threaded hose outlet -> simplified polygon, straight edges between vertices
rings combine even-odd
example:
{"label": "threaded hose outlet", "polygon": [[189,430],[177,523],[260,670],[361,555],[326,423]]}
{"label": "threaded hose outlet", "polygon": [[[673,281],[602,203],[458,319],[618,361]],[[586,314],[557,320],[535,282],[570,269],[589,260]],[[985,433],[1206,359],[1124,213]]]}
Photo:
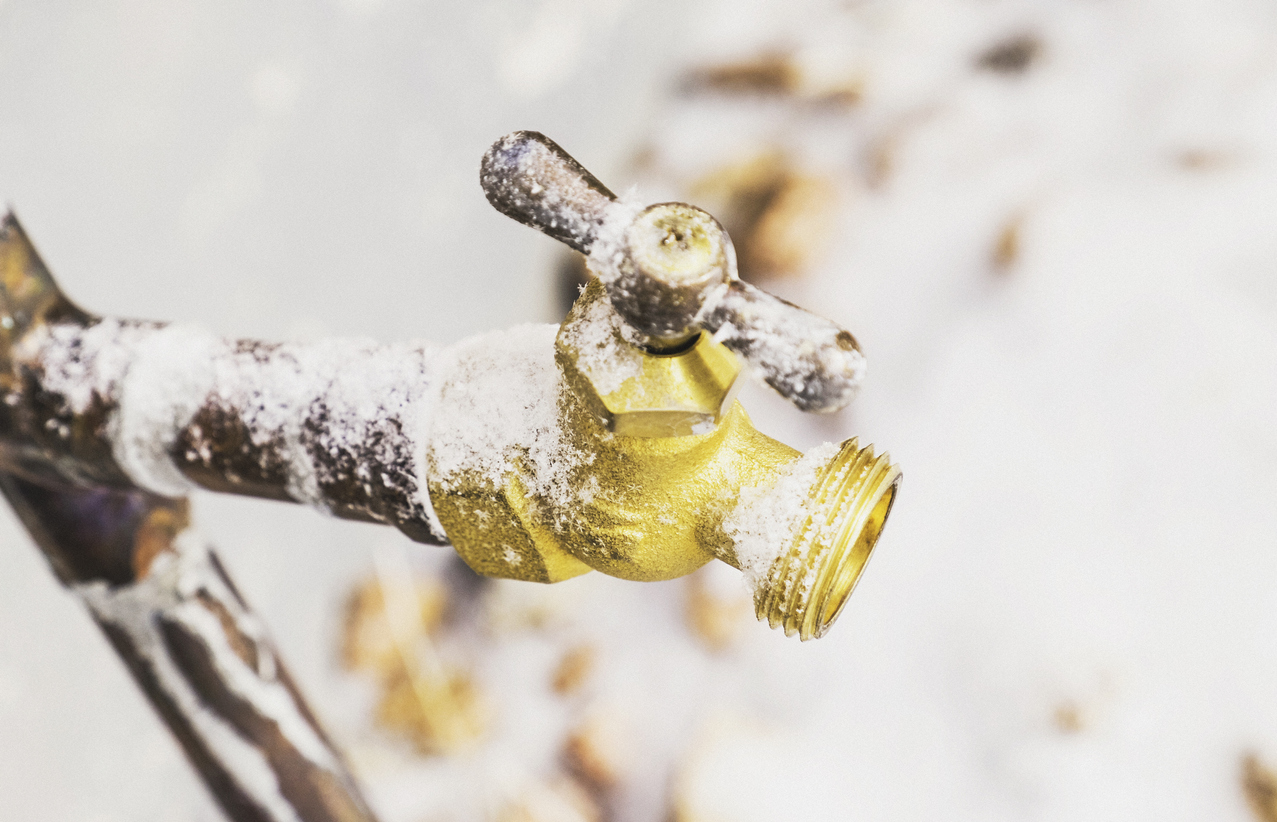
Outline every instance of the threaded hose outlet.
{"label": "threaded hose outlet", "polygon": [[856,438],[845,441],[837,455],[823,468],[812,485],[805,515],[798,520],[790,548],[774,561],[764,579],[760,580],[755,593],[755,610],[760,621],[766,619],[773,628],[782,627],[788,637],[797,634],[802,641],[823,636],[838,617],[851,594],[873,550],[892,507],[902,475],[886,453],[875,457],[872,446],[861,449]]}

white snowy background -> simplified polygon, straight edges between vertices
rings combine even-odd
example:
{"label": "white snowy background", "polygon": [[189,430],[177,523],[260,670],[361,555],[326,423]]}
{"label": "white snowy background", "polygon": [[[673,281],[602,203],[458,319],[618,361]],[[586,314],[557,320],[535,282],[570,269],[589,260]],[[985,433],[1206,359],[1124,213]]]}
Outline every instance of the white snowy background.
{"label": "white snowy background", "polygon": [[[835,178],[843,197],[834,246],[809,275],[776,288],[853,329],[870,359],[870,378],[851,411],[810,420],[759,389],[744,399],[761,428],[799,448],[856,434],[890,451],[906,476],[874,563],[830,636],[804,645],[757,625],[727,654],[708,654],[683,626],[684,583],[641,585],[591,576],[533,593],[497,585],[496,610],[542,596],[554,630],[496,632],[472,662],[496,712],[494,736],[480,752],[440,763],[386,748],[367,728],[368,693],[335,663],[341,601],[379,555],[406,551],[427,567],[447,555],[381,529],[326,519],[299,506],[198,496],[196,517],[268,624],[315,707],[345,746],[386,822],[481,818],[502,793],[553,768],[570,709],[546,696],[545,682],[565,641],[589,641],[602,650],[591,705],[628,726],[629,774],[615,811],[623,822],[663,821],[675,793],[711,820],[1247,820],[1239,763],[1250,750],[1277,763],[1277,5],[1259,0],[907,0],[872,2],[661,0],[198,2],[191,0],[0,0],[0,189],[71,297],[97,313],[199,322],[222,334],[270,338],[348,335],[445,341],[523,321],[556,321],[555,244],[491,211],[477,186],[477,161],[491,140],[518,127],[545,131],[616,189],[638,179],[628,160],[645,144],[674,165],[780,142]],[[9,511],[0,513],[0,820],[218,820],[214,806],[79,604],[60,588]],[[780,48],[861,78],[861,102],[839,113],[779,102],[680,97],[674,90],[686,68]],[[978,69],[977,57],[998,42],[1027,32],[1041,41],[1039,57],[1014,77]],[[999,235],[1018,224],[1020,254],[1003,270],[990,262]],[[885,141],[892,146],[891,174],[870,180],[866,160]]]}

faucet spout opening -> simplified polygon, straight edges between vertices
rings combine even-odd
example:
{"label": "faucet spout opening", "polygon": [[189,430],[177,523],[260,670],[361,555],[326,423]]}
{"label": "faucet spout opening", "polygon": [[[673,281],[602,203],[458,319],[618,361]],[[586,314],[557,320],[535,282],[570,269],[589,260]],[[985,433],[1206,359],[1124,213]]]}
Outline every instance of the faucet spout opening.
{"label": "faucet spout opening", "polygon": [[755,605],[758,618],[804,640],[822,637],[842,612],[873,551],[890,512],[903,474],[886,453],[875,456],[871,445],[862,449],[855,438],[845,441],[836,456],[820,471],[808,494],[805,510],[796,518],[792,544],[773,561],[763,577],[756,582]]}

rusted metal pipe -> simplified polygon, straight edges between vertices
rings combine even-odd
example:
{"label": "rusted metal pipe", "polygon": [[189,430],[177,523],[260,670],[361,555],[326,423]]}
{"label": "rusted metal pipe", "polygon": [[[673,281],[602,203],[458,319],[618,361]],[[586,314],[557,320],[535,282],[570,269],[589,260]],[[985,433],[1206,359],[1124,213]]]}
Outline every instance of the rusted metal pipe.
{"label": "rusted metal pipe", "polygon": [[75,416],[55,411],[56,401],[39,389],[39,378],[8,360],[12,342],[45,323],[89,323],[92,319],[61,296],[15,220],[9,215],[0,226],[0,358],[10,367],[0,371],[0,467],[0,488],[64,586],[80,598],[227,816],[237,822],[375,822],[354,780],[284,666],[260,619],[253,613],[217,557],[190,528],[187,499],[154,494],[136,487],[113,460],[101,432],[110,409],[97,398]]}

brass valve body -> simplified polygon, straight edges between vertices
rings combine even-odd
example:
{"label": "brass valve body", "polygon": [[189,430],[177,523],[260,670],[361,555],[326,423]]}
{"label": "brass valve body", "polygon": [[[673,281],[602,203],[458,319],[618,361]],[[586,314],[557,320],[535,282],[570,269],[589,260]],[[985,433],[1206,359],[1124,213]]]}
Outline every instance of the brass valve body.
{"label": "brass valve body", "polygon": [[[567,468],[566,484],[573,492],[570,502],[529,493],[536,485],[532,461],[522,459],[498,486],[477,473],[446,486],[431,478],[430,493],[435,512],[459,555],[481,575],[554,583],[593,570],[629,580],[652,581],[683,577],[716,557],[743,570],[747,565],[725,523],[747,489],[766,489],[779,482],[803,454],[757,431],[732,395],[740,368],[734,355],[703,333],[682,351],[657,355],[628,344],[618,324],[609,334],[589,336],[614,368],[617,357],[628,357],[635,373],[605,394],[591,377],[588,358],[600,351],[583,351],[575,345],[582,322],[599,323],[597,312],[609,308],[602,286],[595,280],[577,302],[556,338],[556,360],[562,379],[558,399],[563,436],[577,452],[591,455]],[[901,474],[884,455],[875,457],[871,448],[860,449],[853,438],[813,474],[803,499],[797,501],[786,543],[775,545],[766,567],[755,570],[757,616],[805,639],[821,635],[837,616],[861,573],[890,509]]]}

